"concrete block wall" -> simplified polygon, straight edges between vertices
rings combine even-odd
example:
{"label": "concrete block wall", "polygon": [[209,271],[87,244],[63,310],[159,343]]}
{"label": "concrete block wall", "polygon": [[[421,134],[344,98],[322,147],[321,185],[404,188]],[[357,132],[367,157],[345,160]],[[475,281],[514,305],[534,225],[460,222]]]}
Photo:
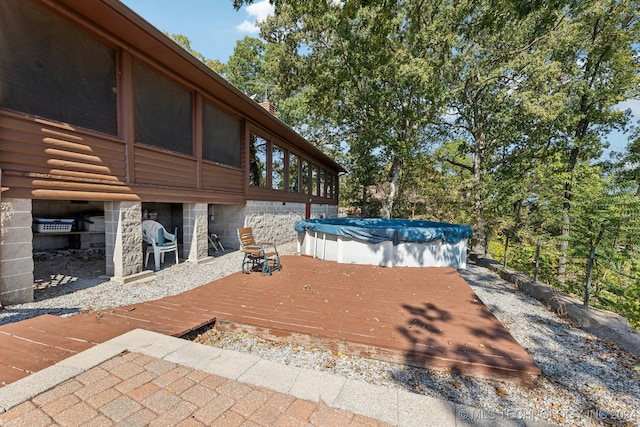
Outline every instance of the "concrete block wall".
{"label": "concrete block wall", "polygon": [[239,249],[239,244],[237,234],[237,228],[244,227],[244,220],[246,209],[245,205],[209,205],[209,233],[213,233],[217,234],[226,249]]}
{"label": "concrete block wall", "polygon": [[311,206],[311,218],[338,218],[338,205],[321,205],[315,204]]}
{"label": "concrete block wall", "polygon": [[297,240],[297,234],[294,228],[294,224],[297,220],[304,219],[305,215],[305,203],[276,202],[248,201],[245,218],[245,226],[252,227],[255,239],[259,241],[271,241],[277,244],[281,244],[291,242]]}
{"label": "concrete block wall", "polygon": [[5,198],[0,201],[0,304],[8,305],[33,301],[33,284],[34,278],[33,273],[34,265],[32,251],[32,201],[28,199],[17,199]]}
{"label": "concrete block wall", "polygon": [[184,258],[192,262],[196,262],[208,258],[208,241],[207,237],[208,229],[208,208],[207,204],[198,203],[194,204],[183,204],[183,248]]}
{"label": "concrete block wall", "polygon": [[179,227],[179,232],[182,233],[183,223],[183,208],[182,204],[177,204],[153,202],[143,202],[141,208],[143,215],[147,210],[147,213],[156,215],[155,220],[163,225],[170,233],[174,232],[175,227]]}
{"label": "concrete block wall", "polygon": [[[247,205],[212,205],[213,221],[209,221],[209,231],[218,235],[226,248],[238,248],[237,228],[244,227],[252,227],[256,240],[271,241],[280,244],[291,242],[298,238],[294,228],[295,221],[305,218],[306,205],[304,203],[256,201],[247,201]],[[337,217],[338,213],[337,205],[321,205],[313,204],[311,208],[311,218],[332,218]]]}

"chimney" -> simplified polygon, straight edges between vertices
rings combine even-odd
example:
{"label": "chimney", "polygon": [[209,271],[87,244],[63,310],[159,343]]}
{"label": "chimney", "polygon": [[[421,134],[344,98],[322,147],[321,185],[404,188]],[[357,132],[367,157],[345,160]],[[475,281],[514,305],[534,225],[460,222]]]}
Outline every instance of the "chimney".
{"label": "chimney", "polygon": [[276,109],[274,104],[267,100],[264,101],[259,103],[259,105],[273,115],[276,116]]}

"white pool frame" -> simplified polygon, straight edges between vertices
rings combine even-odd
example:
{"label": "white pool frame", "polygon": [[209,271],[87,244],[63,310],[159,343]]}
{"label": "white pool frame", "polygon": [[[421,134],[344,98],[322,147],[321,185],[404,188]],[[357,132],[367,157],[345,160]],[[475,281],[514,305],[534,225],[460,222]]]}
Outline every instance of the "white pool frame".
{"label": "white pool frame", "polygon": [[419,267],[453,267],[457,269],[466,269],[466,240],[464,239],[454,244],[445,243],[441,240],[427,243],[402,242],[395,246],[391,241],[373,244],[352,238],[319,232],[305,230],[305,234],[298,234],[297,247],[298,254],[341,263],[348,263],[392,267],[396,266]]}

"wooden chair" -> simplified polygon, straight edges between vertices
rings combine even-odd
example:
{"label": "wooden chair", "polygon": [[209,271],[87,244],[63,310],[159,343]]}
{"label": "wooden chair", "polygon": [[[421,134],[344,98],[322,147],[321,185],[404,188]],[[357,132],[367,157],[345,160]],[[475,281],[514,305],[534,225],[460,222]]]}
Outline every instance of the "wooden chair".
{"label": "wooden chair", "polygon": [[[175,252],[175,260],[178,265],[177,231],[179,229],[176,227],[174,234],[168,233],[164,227],[158,222],[151,220],[142,221],[143,238],[153,250],[155,265],[154,271],[158,271],[160,268],[160,263],[164,261],[164,253],[171,252]],[[145,268],[149,260],[150,251],[148,248],[147,250],[145,262]]]}
{"label": "wooden chair", "polygon": [[237,229],[238,238],[240,243],[240,249],[244,254],[242,265],[242,272],[247,273],[255,269],[260,269],[262,274],[266,274],[271,275],[273,270],[281,270],[281,265],[279,255],[275,244],[271,242],[255,242],[251,227],[246,227]]}

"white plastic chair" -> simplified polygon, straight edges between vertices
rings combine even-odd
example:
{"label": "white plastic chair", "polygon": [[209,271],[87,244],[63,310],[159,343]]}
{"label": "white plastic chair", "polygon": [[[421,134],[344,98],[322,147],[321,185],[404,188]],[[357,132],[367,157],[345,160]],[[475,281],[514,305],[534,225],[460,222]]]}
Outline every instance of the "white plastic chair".
{"label": "white plastic chair", "polygon": [[[177,231],[179,229],[176,227],[174,234],[168,233],[164,227],[158,222],[151,220],[144,220],[142,223],[143,239],[152,247],[154,256],[155,266],[154,271],[159,271],[161,262],[164,262],[164,253],[169,252],[175,252],[175,260],[178,265]],[[150,250],[147,250],[144,266],[148,265]]]}

